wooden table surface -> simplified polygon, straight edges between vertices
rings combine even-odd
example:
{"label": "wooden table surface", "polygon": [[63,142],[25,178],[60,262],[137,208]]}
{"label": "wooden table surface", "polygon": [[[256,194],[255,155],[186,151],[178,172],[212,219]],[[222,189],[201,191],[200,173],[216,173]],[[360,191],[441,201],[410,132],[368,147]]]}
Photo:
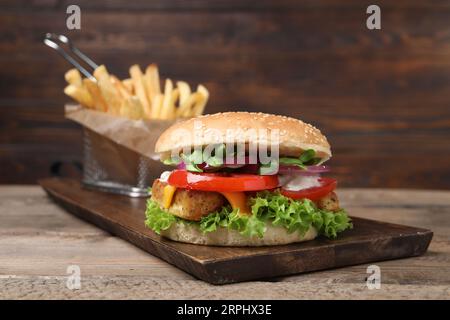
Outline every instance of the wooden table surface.
{"label": "wooden table surface", "polygon": [[[435,233],[427,254],[419,257],[375,263],[381,269],[381,288],[370,290],[366,286],[367,265],[362,265],[281,278],[219,286],[207,284],[148,254],[132,245],[70,215],[53,203],[39,186],[0,186],[0,299],[92,299],[312,299],[413,299],[450,299],[450,191],[428,191],[364,189],[345,189],[339,191],[342,204],[352,215],[431,229]],[[81,288],[77,290],[67,289],[67,267],[71,265],[79,265],[81,272]]]}

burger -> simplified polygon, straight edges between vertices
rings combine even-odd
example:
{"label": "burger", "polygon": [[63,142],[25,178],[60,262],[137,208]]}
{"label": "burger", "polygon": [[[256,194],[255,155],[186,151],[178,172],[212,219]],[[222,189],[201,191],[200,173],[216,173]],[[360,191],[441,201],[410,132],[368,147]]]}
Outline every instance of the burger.
{"label": "burger", "polygon": [[201,116],[176,123],[161,134],[154,147],[164,164],[173,166],[173,170],[163,172],[153,183],[146,210],[146,226],[162,236],[175,241],[196,244],[222,246],[257,246],[286,244],[311,240],[319,236],[335,238],[346,229],[352,228],[351,219],[340,206],[335,190],[338,182],[334,179],[326,176],[330,169],[323,164],[331,157],[330,146],[326,138],[318,129],[300,120],[284,116],[260,113],[238,112],[228,112]]}

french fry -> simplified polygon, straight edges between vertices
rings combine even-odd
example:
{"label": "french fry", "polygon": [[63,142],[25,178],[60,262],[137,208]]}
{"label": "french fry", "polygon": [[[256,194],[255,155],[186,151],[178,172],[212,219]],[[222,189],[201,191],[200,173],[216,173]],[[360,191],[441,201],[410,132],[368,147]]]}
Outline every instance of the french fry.
{"label": "french fry", "polygon": [[139,99],[135,96],[129,96],[127,99],[123,100],[123,102],[121,110],[120,115],[126,117],[130,119],[137,120],[142,119],[145,117],[143,108],[141,104]]}
{"label": "french fry", "polygon": [[169,115],[168,114],[168,119],[174,119],[177,117],[177,113],[176,102],[178,100],[179,96],[179,89],[177,88],[172,91],[171,98],[171,111]]}
{"label": "french fry", "polygon": [[112,75],[110,77],[111,81],[115,87],[119,94],[123,99],[127,99],[132,96],[131,95],[127,88],[124,85],[116,76]]}
{"label": "french fry", "polygon": [[73,68],[66,72],[64,76],[66,81],[71,85],[77,86],[78,87],[82,87],[82,78],[80,73],[77,69]]}
{"label": "french fry", "polygon": [[174,118],[176,114],[175,103],[175,102],[178,98],[179,94],[179,90],[177,89],[174,90],[172,81],[170,79],[166,79],[165,85],[163,102],[162,104],[160,116],[161,119],[170,119]]}
{"label": "french fry", "polygon": [[129,70],[130,78],[122,80],[110,74],[104,65],[99,66],[94,72],[95,80],[82,77],[78,69],[71,69],[65,73],[65,79],[69,85],[64,89],[65,93],[77,101],[85,107],[133,119],[163,119],[170,120],[180,117],[189,117],[201,115],[209,98],[209,91],[202,85],[197,85],[197,92],[192,92],[191,88],[187,82],[181,81],[176,82],[176,88],[170,79],[165,80],[163,93],[162,93],[158,68],[156,64],[149,64],[143,73],[138,65],[131,66]]}
{"label": "french fry", "polygon": [[134,94],[134,90],[133,83],[132,79],[128,78],[123,80],[122,79],[122,83],[129,93],[132,95]]}
{"label": "french fry", "polygon": [[209,98],[209,93],[207,89],[202,85],[201,84],[197,86],[197,91],[200,95],[200,98],[197,98],[197,100],[193,107],[193,112],[192,116],[198,116],[202,114]]}
{"label": "french fry", "polygon": [[84,77],[83,82],[83,86],[87,89],[91,96],[93,101],[93,108],[98,111],[107,112],[108,107],[103,97],[100,89],[95,82],[90,79]]}
{"label": "french fry", "polygon": [[179,107],[177,110],[176,115],[179,116],[185,113],[190,106],[186,103],[191,95],[191,90],[189,84],[183,81],[178,81],[177,84],[178,89],[180,93],[179,98]]}
{"label": "french fry", "polygon": [[94,72],[94,75],[98,82],[98,85],[101,91],[103,97],[108,107],[108,112],[116,115],[120,115],[120,109],[122,104],[122,100],[119,94],[110,80],[110,76],[104,65],[100,65]]}
{"label": "french fry", "polygon": [[143,107],[138,98],[134,96],[133,96],[131,97],[130,98],[131,106],[131,110],[130,115],[131,119],[133,119],[137,120],[145,118],[145,115]]}
{"label": "french fry", "polygon": [[93,108],[93,101],[91,96],[88,91],[84,88],[80,86],[77,86],[70,84],[64,88],[64,93],[80,103],[82,105],[89,108]]}
{"label": "french fry", "polygon": [[146,71],[144,77],[144,83],[146,87],[147,91],[148,98],[151,104],[152,102],[153,104],[153,99],[154,99],[156,95],[161,94],[160,81],[158,68],[156,64],[150,64],[146,69]]}
{"label": "french fry", "polygon": [[144,110],[146,117],[150,118],[151,114],[151,107],[148,99],[146,90],[144,86],[143,75],[141,70],[139,66],[138,65],[134,65],[130,68],[129,72],[133,81],[133,83],[135,90],[136,95],[139,99],[144,109]]}
{"label": "french fry", "polygon": [[180,107],[177,114],[178,117],[189,117],[193,116],[193,106],[197,101],[201,99],[201,94],[197,92],[191,94],[188,98]]}
{"label": "french fry", "polygon": [[160,117],[162,105],[163,103],[164,95],[160,94],[158,94],[153,98],[152,102],[151,117],[151,119],[159,119]]}

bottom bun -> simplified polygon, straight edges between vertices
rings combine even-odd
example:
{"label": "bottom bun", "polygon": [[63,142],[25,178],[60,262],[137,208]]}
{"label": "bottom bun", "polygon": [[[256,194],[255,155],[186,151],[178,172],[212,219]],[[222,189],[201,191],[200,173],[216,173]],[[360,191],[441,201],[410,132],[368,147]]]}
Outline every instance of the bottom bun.
{"label": "bottom bun", "polygon": [[180,222],[176,222],[168,230],[161,231],[161,235],[175,241],[194,244],[220,246],[255,246],[280,245],[305,241],[312,240],[317,237],[317,230],[312,226],[302,237],[298,232],[288,233],[286,229],[282,227],[276,227],[269,224],[265,226],[267,229],[262,238],[256,237],[249,237],[242,235],[237,230],[230,230],[226,228],[220,227],[214,232],[204,233],[195,225],[191,225]]}

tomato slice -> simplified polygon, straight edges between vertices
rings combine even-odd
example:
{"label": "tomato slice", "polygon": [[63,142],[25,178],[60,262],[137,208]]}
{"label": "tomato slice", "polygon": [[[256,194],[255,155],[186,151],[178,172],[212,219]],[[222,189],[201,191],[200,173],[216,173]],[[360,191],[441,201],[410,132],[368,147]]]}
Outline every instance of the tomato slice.
{"label": "tomato slice", "polygon": [[278,176],[265,176],[249,174],[217,173],[195,173],[184,170],[174,170],[170,175],[168,179],[169,184],[179,188],[206,191],[227,192],[255,191],[273,189],[279,186]]}
{"label": "tomato slice", "polygon": [[282,188],[280,193],[285,196],[297,200],[306,198],[311,200],[316,201],[323,197],[337,188],[337,180],[330,178],[320,178],[319,181],[321,184],[321,186],[315,187],[310,188],[297,191],[287,190]]}

